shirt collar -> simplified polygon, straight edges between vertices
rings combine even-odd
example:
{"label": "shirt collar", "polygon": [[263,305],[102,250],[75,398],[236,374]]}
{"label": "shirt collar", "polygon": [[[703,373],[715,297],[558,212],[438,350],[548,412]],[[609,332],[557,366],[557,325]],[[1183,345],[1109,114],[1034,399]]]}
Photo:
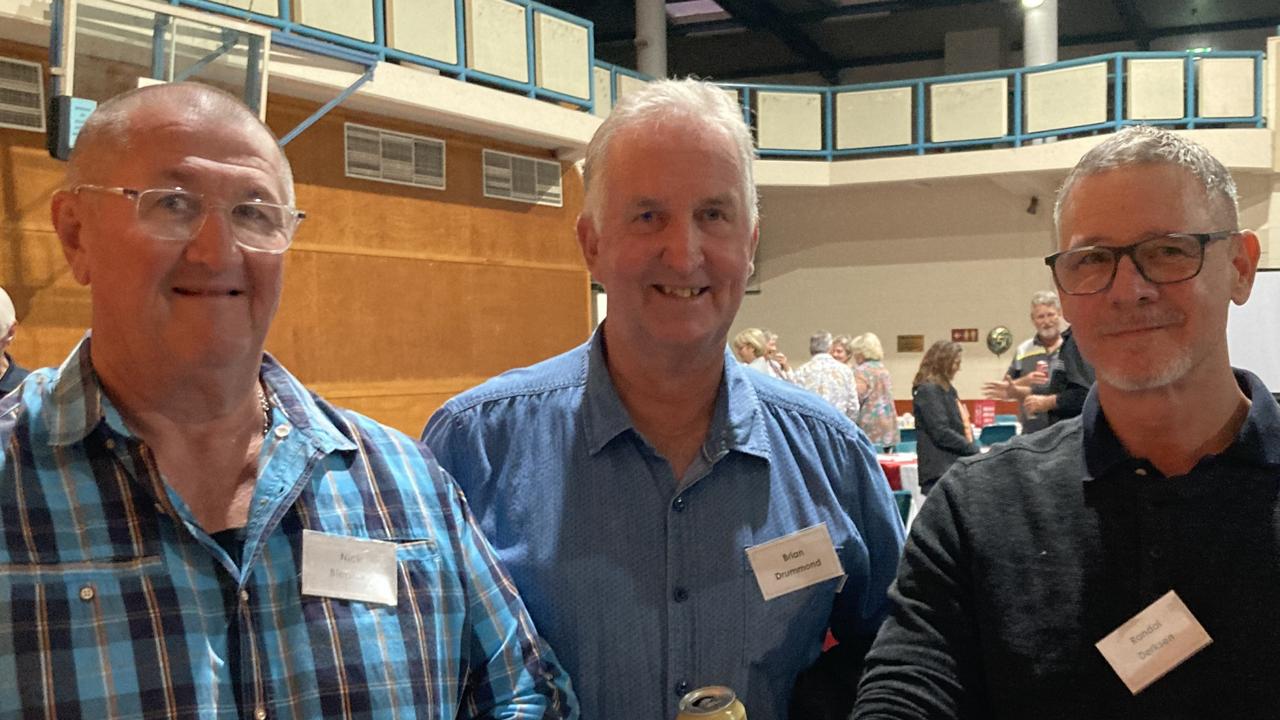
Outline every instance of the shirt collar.
{"label": "shirt collar", "polygon": [[[1233,462],[1269,466],[1280,466],[1280,434],[1280,407],[1265,384],[1255,375],[1245,370],[1233,369],[1236,381],[1251,403],[1246,419],[1230,445],[1220,453],[1218,457],[1230,458]],[[1110,426],[1098,403],[1096,383],[1090,390],[1084,404],[1081,416],[1082,420],[1087,480],[1104,478],[1119,465],[1132,463],[1138,460],[1129,455]]]}
{"label": "shirt collar", "polygon": [[[99,425],[105,422],[114,432],[127,437],[132,435],[114,406],[103,391],[91,361],[91,333],[87,333],[57,370],[52,383],[45,422],[51,445],[62,446],[81,442]],[[261,375],[275,406],[281,410],[289,423],[322,451],[355,450],[354,431],[346,423],[334,424],[338,416],[331,406],[318,400],[270,355],[264,353]]]}
{"label": "shirt collar", "polygon": [[[724,354],[724,369],[711,426],[704,444],[704,453],[715,459],[725,451],[734,450],[768,459],[770,455],[767,435],[763,422],[763,412],[754,388],[745,373],[745,366],[741,366],[726,347]],[[635,427],[616,390],[609,373],[605,357],[605,340],[602,323],[589,340],[583,372],[585,376],[584,423],[588,452],[594,456],[619,435]]]}

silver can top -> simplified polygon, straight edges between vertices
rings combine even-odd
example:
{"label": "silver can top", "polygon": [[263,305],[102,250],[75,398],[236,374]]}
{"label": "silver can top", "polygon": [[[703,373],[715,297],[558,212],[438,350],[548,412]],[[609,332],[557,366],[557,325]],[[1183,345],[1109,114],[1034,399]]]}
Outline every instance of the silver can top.
{"label": "silver can top", "polygon": [[684,695],[679,704],[679,711],[684,714],[696,716],[701,715],[711,715],[719,712],[731,706],[737,698],[732,689],[724,686],[708,686],[694,690]]}

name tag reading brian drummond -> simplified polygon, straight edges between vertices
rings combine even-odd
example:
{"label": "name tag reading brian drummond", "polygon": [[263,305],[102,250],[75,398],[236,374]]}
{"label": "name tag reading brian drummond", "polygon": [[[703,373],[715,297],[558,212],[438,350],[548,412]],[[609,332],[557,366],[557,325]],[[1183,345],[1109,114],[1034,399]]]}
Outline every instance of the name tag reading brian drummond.
{"label": "name tag reading brian drummond", "polygon": [[304,530],[302,541],[302,567],[301,594],[396,606],[397,602],[397,568],[395,543],[344,536]]}
{"label": "name tag reading brian drummond", "polygon": [[1128,688],[1135,695],[1212,642],[1211,638],[1172,589],[1095,645]]}
{"label": "name tag reading brian drummond", "polygon": [[824,522],[750,548],[746,551],[764,599],[768,600],[844,574],[841,563],[835,551],[827,526]]}

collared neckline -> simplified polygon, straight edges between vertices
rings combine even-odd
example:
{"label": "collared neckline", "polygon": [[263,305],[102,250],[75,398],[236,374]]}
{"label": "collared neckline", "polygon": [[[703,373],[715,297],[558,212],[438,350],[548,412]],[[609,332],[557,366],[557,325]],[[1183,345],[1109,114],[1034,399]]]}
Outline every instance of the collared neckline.
{"label": "collared neckline", "polygon": [[[1265,466],[1280,466],[1280,443],[1273,439],[1280,436],[1280,408],[1270,391],[1260,379],[1249,371],[1233,368],[1235,379],[1242,391],[1252,402],[1244,422],[1230,445],[1217,455],[1237,462]],[[1084,449],[1088,481],[1105,478],[1121,465],[1149,464],[1146,460],[1132,457],[1124,448],[1102,411],[1099,403],[1096,384],[1089,390],[1081,415]]]}
{"label": "collared neckline", "polygon": [[[701,450],[706,458],[717,459],[732,449],[769,460],[771,454],[759,399],[744,370],[726,347],[724,354],[724,367],[711,426]],[[602,324],[593,334],[588,344],[583,370],[584,378],[584,430],[589,454],[596,455],[615,438],[628,430],[635,430],[634,425],[613,384],[605,358],[605,338]]]}
{"label": "collared neckline", "polygon": [[[81,442],[102,423],[121,436],[134,437],[117,410],[103,391],[91,361],[91,332],[86,334],[55,372],[51,385],[44,423],[52,446],[64,446]],[[336,425],[317,403],[316,399],[271,356],[265,352],[260,373],[273,405],[280,409],[286,420],[315,446],[322,451],[353,450],[357,447],[350,430]]]}

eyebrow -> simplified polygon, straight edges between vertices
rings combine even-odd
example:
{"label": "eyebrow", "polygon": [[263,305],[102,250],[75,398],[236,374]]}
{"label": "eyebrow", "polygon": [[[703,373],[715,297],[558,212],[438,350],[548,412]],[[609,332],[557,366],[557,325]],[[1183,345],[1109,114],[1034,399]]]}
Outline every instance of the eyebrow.
{"label": "eyebrow", "polygon": [[[188,189],[196,177],[193,173],[180,169],[170,169],[163,172],[162,176],[165,181],[173,182],[176,186]],[[243,191],[243,199],[273,202],[282,202],[274,198],[273,194],[257,184],[251,184]]]}
{"label": "eyebrow", "polygon": [[[1115,245],[1114,240],[1111,236],[1092,235],[1087,237],[1080,243],[1072,247],[1066,249],[1071,250],[1102,245]],[[1177,231],[1171,230],[1158,230],[1141,234],[1131,241],[1118,246],[1126,246],[1136,244],[1148,240],[1173,234],[1182,234]],[[1106,241],[1114,241],[1109,243]]]}

